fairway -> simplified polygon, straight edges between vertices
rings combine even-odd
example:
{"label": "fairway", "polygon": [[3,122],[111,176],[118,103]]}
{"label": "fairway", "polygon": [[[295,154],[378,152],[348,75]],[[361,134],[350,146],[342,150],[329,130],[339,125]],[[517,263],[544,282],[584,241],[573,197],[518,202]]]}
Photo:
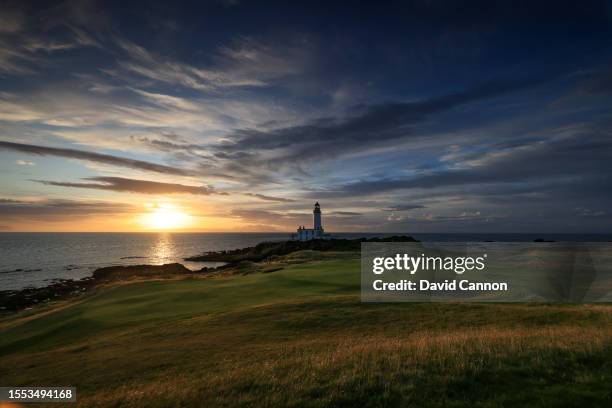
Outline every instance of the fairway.
{"label": "fairway", "polygon": [[273,272],[200,279],[140,282],[106,288],[81,301],[39,317],[15,318],[3,321],[0,342],[2,383],[14,385],[76,385],[79,406],[92,407],[124,406],[135,407],[190,406],[504,406],[606,406],[610,401],[609,385],[612,380],[612,308],[606,305],[468,304],[361,304],[359,300],[359,259],[348,257],[288,265]]}
{"label": "fairway", "polygon": [[241,308],[280,302],[294,301],[315,296],[359,294],[359,260],[348,261],[340,260],[292,265],[279,271],[224,278],[200,280],[196,279],[142,282],[112,287],[84,302],[44,317],[19,325],[4,333],[0,341],[0,350],[4,353],[8,350],[17,351],[25,347],[38,350],[50,345],[62,345],[75,340],[75,335],[80,340],[102,333],[108,334],[116,330],[152,327],[162,322],[178,321],[195,317],[200,317]]}

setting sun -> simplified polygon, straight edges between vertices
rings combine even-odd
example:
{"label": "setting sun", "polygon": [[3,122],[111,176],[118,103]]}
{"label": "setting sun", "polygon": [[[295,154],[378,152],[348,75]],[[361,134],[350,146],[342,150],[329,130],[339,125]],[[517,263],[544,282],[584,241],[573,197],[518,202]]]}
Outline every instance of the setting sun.
{"label": "setting sun", "polygon": [[143,215],[141,220],[143,225],[147,228],[154,229],[178,229],[183,228],[189,225],[192,217],[173,206],[168,204],[158,204],[153,206],[151,212]]}

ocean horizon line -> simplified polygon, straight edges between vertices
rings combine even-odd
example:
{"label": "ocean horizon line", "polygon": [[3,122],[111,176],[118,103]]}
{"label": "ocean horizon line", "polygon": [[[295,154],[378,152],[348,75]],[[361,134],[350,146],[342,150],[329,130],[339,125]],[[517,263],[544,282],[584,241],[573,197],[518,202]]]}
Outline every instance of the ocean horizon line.
{"label": "ocean horizon line", "polygon": [[[0,231],[0,234],[97,234],[165,234],[169,233],[176,234],[293,234],[294,230],[284,231],[265,231],[260,231]],[[425,235],[437,234],[450,235],[535,235],[539,234],[556,235],[612,235],[612,232],[535,232],[531,231],[523,232],[506,232],[502,231],[490,232],[427,232],[401,232],[397,231],[393,232],[375,231],[336,231],[329,234],[333,235],[348,234],[363,234],[408,235],[412,234]]]}

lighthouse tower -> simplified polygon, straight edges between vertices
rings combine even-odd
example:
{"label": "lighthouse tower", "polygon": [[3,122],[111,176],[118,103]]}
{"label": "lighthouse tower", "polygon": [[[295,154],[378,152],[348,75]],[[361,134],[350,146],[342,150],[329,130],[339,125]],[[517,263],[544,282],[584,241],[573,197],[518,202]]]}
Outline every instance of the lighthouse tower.
{"label": "lighthouse tower", "polygon": [[313,211],[313,228],[307,228],[304,226],[299,226],[296,233],[292,235],[292,239],[303,240],[321,239],[325,239],[330,235],[324,233],[324,229],[322,223],[322,215],[319,203],[316,201]]}
{"label": "lighthouse tower", "polygon": [[316,202],[315,205],[313,212],[314,218],[314,229],[317,230],[322,230],[321,213],[320,206],[318,202]]}

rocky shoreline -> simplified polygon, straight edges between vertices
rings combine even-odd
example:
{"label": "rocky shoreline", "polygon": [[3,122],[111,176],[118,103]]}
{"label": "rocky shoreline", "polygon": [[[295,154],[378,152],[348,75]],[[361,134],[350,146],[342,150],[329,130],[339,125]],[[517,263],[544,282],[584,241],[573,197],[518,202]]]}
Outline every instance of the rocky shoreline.
{"label": "rocky shoreline", "polygon": [[37,305],[56,300],[60,300],[81,295],[89,292],[102,285],[120,281],[148,278],[165,278],[206,273],[210,269],[204,268],[197,271],[191,271],[181,264],[177,263],[160,265],[145,265],[113,266],[100,268],[94,271],[92,276],[78,280],[66,279],[60,279],[45,287],[29,287],[19,290],[8,290],[0,291],[0,314],[12,313],[33,307]]}

